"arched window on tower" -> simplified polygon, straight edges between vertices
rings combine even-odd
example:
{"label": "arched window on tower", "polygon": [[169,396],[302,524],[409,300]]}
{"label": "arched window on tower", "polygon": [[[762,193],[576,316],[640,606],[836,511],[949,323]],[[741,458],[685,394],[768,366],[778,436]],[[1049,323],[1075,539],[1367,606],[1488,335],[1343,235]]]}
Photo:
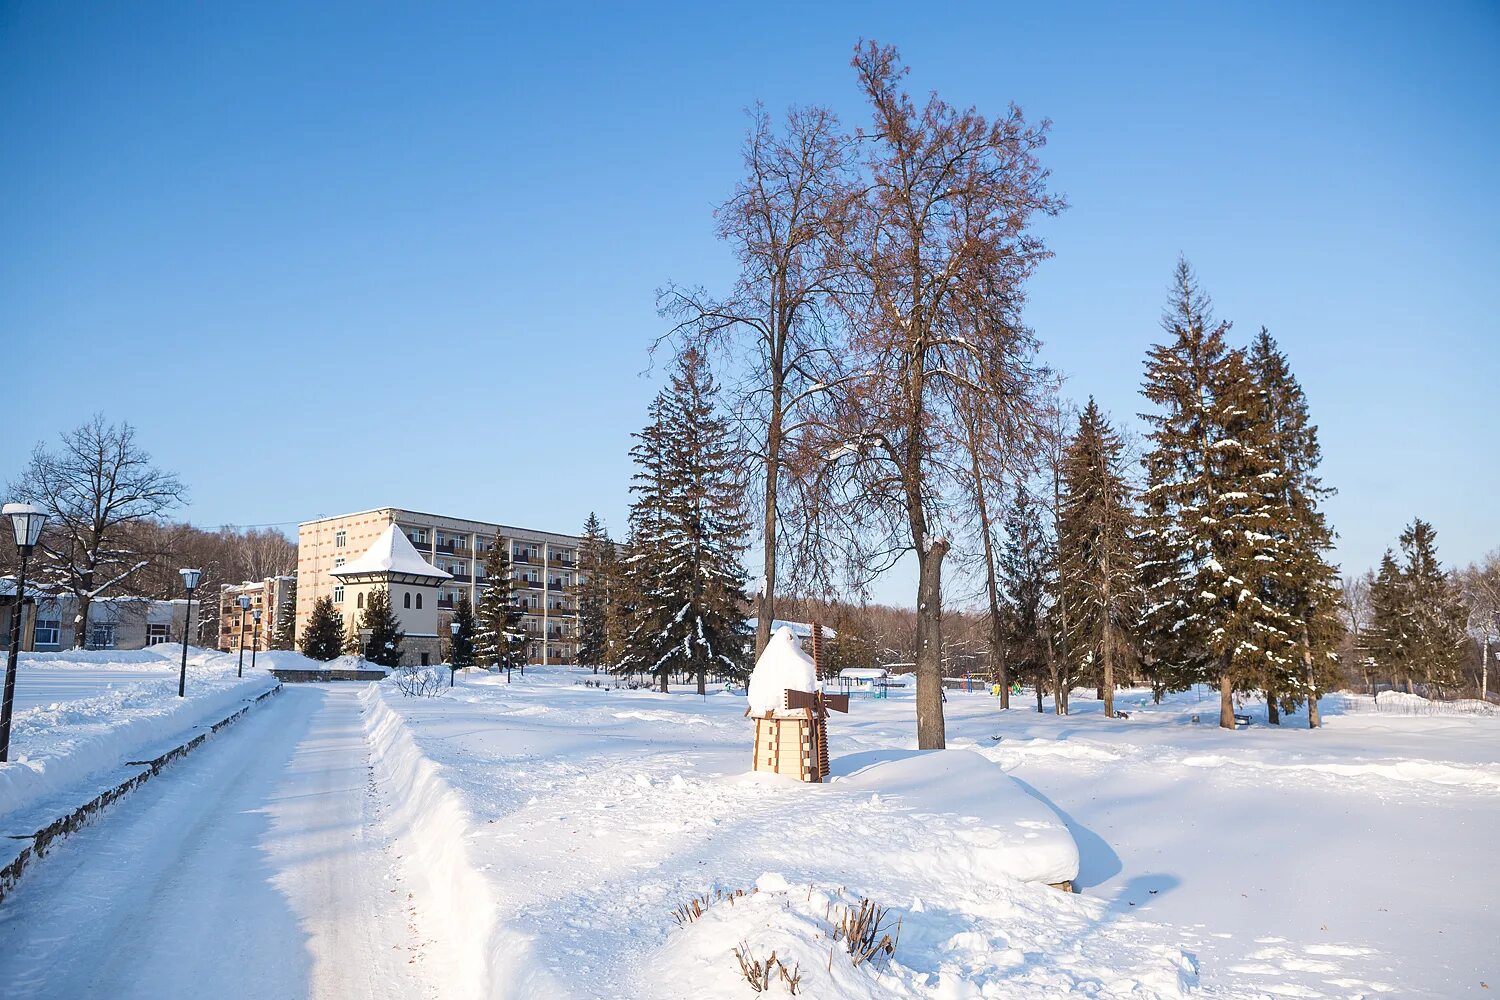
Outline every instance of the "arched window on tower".
{"label": "arched window on tower", "polygon": [[364,600],[365,596],[362,592],[357,595],[356,604],[358,609],[364,609]]}
{"label": "arched window on tower", "polygon": [[418,593],[416,596],[416,608],[420,610],[422,607],[422,594]]}
{"label": "arched window on tower", "polygon": [[404,597],[404,608],[409,609],[412,607],[412,596],[410,592],[405,592]]}

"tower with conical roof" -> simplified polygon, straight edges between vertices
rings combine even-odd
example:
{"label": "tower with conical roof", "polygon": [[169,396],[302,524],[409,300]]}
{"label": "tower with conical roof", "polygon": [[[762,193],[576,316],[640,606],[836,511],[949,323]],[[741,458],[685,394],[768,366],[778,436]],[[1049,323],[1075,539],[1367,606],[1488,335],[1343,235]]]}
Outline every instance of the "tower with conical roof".
{"label": "tower with conical roof", "polygon": [[396,524],[390,524],[361,556],[331,570],[330,574],[343,586],[346,628],[357,627],[358,618],[371,591],[380,588],[388,589],[392,608],[406,634],[402,649],[402,665],[440,662],[438,591],[440,585],[452,579],[451,574],[428,563]]}

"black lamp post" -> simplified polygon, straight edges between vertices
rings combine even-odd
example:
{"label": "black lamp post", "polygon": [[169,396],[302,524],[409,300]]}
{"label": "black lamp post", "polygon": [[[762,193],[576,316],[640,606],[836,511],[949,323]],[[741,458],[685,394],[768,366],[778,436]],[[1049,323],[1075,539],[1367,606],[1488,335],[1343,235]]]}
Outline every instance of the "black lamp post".
{"label": "black lamp post", "polygon": [[453,650],[460,632],[460,623],[456,620],[450,622],[450,628],[452,639],[450,646],[450,689],[454,686],[458,665],[454,662]]}
{"label": "black lamp post", "polygon": [[252,673],[255,669],[256,653],[258,649],[260,630],[260,626],[262,615],[262,609],[256,608],[252,613],[254,626],[253,630],[252,649]]}
{"label": "black lamp post", "polygon": [[10,519],[20,558],[15,604],[12,612],[10,640],[3,691],[3,700],[0,704],[0,762],[8,761],[8,755],[19,650],[24,612],[26,570],[30,554],[39,540],[45,521],[45,513],[34,505],[23,503],[8,503],[0,511]]}
{"label": "black lamp post", "polygon": [[239,638],[238,677],[243,678],[243,662],[244,642],[247,612],[250,606],[251,600],[248,595],[241,594],[237,601],[241,612]]}
{"label": "black lamp post", "polygon": [[178,571],[182,578],[187,596],[182,643],[182,650],[178,697],[184,697],[187,660],[188,638],[191,622],[193,594],[199,583],[201,576],[201,569],[183,568]]}

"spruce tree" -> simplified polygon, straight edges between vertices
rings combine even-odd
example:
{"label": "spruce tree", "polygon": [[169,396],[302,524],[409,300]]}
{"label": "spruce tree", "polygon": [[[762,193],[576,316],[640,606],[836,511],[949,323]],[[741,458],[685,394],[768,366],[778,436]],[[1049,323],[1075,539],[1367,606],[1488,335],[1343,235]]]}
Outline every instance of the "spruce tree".
{"label": "spruce tree", "polygon": [[1068,445],[1061,465],[1064,488],[1058,540],[1059,590],[1070,608],[1070,634],[1068,645],[1076,673],[1092,673],[1103,693],[1105,715],[1113,718],[1116,669],[1124,665],[1134,627],[1136,587],[1139,570],[1135,546],[1136,522],[1131,489],[1123,468],[1123,442],[1091,398],[1080,417],[1078,431]]}
{"label": "spruce tree", "polygon": [[369,630],[370,634],[364,654],[368,660],[383,667],[392,668],[400,665],[402,653],[401,647],[405,634],[391,606],[388,589],[384,587],[375,587],[367,595],[364,609],[360,615],[356,631]]}
{"label": "spruce tree", "polygon": [[1295,644],[1296,654],[1290,664],[1268,664],[1266,694],[1269,719],[1278,722],[1280,700],[1291,709],[1306,700],[1311,728],[1319,726],[1318,694],[1338,679],[1335,651],[1345,635],[1341,619],[1338,569],[1326,559],[1335,537],[1321,508],[1321,501],[1335,491],[1322,485],[1317,470],[1322,457],[1316,426],[1311,422],[1305,393],[1273,338],[1264,327],[1251,347],[1250,366],[1262,399],[1266,433],[1265,453],[1274,469],[1281,489],[1272,530],[1279,543],[1279,554],[1269,581],[1268,599],[1286,615],[1285,629]]}
{"label": "spruce tree", "polygon": [[303,630],[301,645],[301,653],[311,659],[327,662],[336,658],[342,653],[344,623],[341,614],[335,609],[331,596],[316,599]]}
{"label": "spruce tree", "polygon": [[1410,645],[1407,638],[1409,613],[1401,570],[1392,551],[1388,549],[1384,552],[1379,568],[1371,582],[1369,595],[1371,620],[1362,637],[1363,651],[1388,678],[1393,687],[1403,684],[1410,692],[1413,678],[1413,665],[1409,660]]}
{"label": "spruce tree", "polygon": [[527,640],[524,628],[524,609],[515,601],[509,541],[500,537],[485,557],[485,582],[476,616],[476,660],[482,667],[508,671],[518,667],[524,670]]}
{"label": "spruce tree", "polygon": [[278,617],[275,623],[271,638],[270,648],[278,650],[291,650],[295,648],[297,582],[294,577],[286,582]]}
{"label": "spruce tree", "polygon": [[741,561],[747,529],[743,508],[742,472],[729,424],[717,410],[718,388],[701,353],[690,348],[681,355],[667,388],[655,398],[650,409],[651,422],[640,434],[632,455],[640,468],[634,480],[631,522],[634,547],[626,563],[638,604],[626,652],[617,670],[654,673],[665,691],[670,674],[677,669],[696,675],[699,693],[705,693],[708,670],[739,677],[748,671]]}
{"label": "spruce tree", "polygon": [[1292,652],[1283,614],[1270,599],[1267,577],[1281,554],[1273,529],[1282,488],[1279,476],[1262,451],[1268,445],[1265,409],[1243,352],[1229,349],[1223,340],[1229,324],[1213,320],[1210,300],[1199,288],[1186,261],[1179,261],[1171,301],[1162,322],[1170,342],[1150,348],[1142,393],[1160,409],[1142,416],[1151,427],[1142,516],[1143,640],[1160,686],[1179,690],[1199,681],[1217,682],[1220,692],[1220,726],[1234,729],[1233,692],[1259,687],[1268,670],[1286,668]]}
{"label": "spruce tree", "polygon": [[611,667],[608,644],[608,621],[610,610],[609,552],[613,547],[606,530],[595,513],[591,512],[584,526],[579,552],[579,588],[578,592],[579,626],[579,661],[597,672],[600,666]]}
{"label": "spruce tree", "polygon": [[476,665],[476,622],[473,607],[467,593],[461,593],[451,623],[457,625],[457,631],[450,630],[451,642],[449,654],[449,663],[455,672]]}
{"label": "spruce tree", "polygon": [[1042,693],[1045,676],[1050,672],[1049,653],[1051,646],[1049,609],[1055,559],[1055,548],[1044,532],[1036,506],[1024,490],[1020,490],[1006,511],[1002,527],[1004,538],[997,560],[997,577],[1002,599],[1003,632],[1009,652],[1008,660],[1013,676],[1031,679],[1034,683],[1038,713],[1042,711]]}
{"label": "spruce tree", "polygon": [[1436,533],[1431,524],[1416,517],[1398,539],[1406,562],[1402,569],[1402,601],[1405,612],[1405,660],[1423,681],[1438,688],[1452,689],[1460,684],[1460,674],[1467,646],[1466,615],[1459,592],[1439,562],[1436,549]]}

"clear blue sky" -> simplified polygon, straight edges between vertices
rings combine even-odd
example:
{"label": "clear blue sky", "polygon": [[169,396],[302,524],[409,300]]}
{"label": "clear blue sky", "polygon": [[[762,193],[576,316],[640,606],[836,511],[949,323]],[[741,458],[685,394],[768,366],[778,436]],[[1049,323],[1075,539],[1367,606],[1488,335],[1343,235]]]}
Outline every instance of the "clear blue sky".
{"label": "clear blue sky", "polygon": [[[531,13],[494,4],[32,4],[0,5],[0,356],[5,388],[0,480],[14,476],[34,443],[99,411],[137,424],[144,444],[191,485],[194,523],[263,525],[388,504],[574,531],[591,508],[623,528],[630,438],[655,387],[644,348],[660,328],[653,291],[669,280],[724,287],[732,273],[709,216],[737,179],[746,105],[821,102],[862,121],[848,55],[860,36],[897,44],[913,68],[912,88],[995,113],[1009,100],[1056,123],[1045,159],[1073,208],[1044,228],[1057,256],[1035,278],[1029,314],[1051,362],[1128,424],[1176,255],[1185,253],[1242,342],[1265,323],[1289,354],[1321,425],[1342,562],[1367,567],[1415,513],[1434,521],[1445,561],[1463,562],[1500,543],[1493,513],[1500,491],[1495,392],[1500,376],[1500,7],[1493,3],[1077,5],[1009,4],[538,5]],[[909,602],[909,584],[897,577],[877,596]]]}

